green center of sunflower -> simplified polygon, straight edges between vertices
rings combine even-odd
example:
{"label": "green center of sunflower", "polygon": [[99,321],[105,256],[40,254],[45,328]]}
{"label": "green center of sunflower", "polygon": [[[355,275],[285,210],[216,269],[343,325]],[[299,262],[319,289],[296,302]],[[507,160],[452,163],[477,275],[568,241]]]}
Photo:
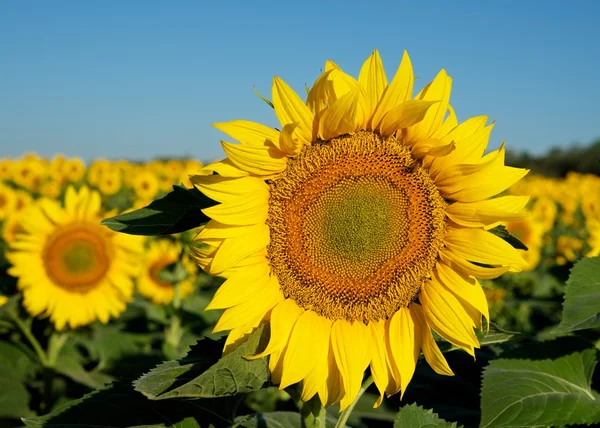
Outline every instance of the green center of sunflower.
{"label": "green center of sunflower", "polygon": [[74,223],[57,228],[53,234],[49,236],[43,248],[42,259],[48,277],[58,286],[72,292],[87,292],[105,278],[110,267],[112,256],[112,248],[109,241],[105,237],[105,231],[99,225],[84,223]]}
{"label": "green center of sunflower", "polygon": [[284,294],[306,309],[310,309],[328,318],[367,321],[387,318],[416,298],[424,281],[432,271],[443,243],[446,204],[426,170],[413,159],[408,148],[393,138],[384,139],[376,133],[362,132],[312,144],[291,161],[280,178],[270,182],[269,219],[271,241],[268,248],[268,257],[272,270],[277,276]]}

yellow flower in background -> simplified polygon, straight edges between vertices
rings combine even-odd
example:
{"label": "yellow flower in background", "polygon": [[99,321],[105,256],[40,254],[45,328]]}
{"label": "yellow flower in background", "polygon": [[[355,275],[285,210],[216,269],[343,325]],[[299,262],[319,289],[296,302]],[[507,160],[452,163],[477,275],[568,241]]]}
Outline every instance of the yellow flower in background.
{"label": "yellow flower in background", "polygon": [[204,194],[221,204],[202,210],[211,219],[199,234],[192,250],[199,265],[207,272],[228,279],[217,291],[208,308],[225,310],[214,331],[230,330],[225,353],[264,320],[270,321],[271,341],[259,357],[268,355],[273,381],[283,388],[302,381],[302,401],[317,395],[325,406],[338,402],[344,410],[358,395],[365,370],[369,365],[381,397],[407,390],[421,350],[436,373],[453,374],[433,338],[431,330],[473,355],[479,344],[473,327],[482,328],[482,316],[489,318],[485,295],[476,278],[494,278],[508,271],[520,271],[526,263],[510,245],[485,229],[493,224],[521,219],[529,197],[507,196],[491,199],[521,179],[528,171],[504,166],[504,147],[484,155],[492,126],[484,115],[459,123],[449,102],[452,81],[444,70],[413,99],[413,69],[407,53],[389,85],[377,50],[365,62],[356,81],[329,60],[304,102],[281,78],[273,79],[272,100],[281,131],[243,119],[214,125],[242,144],[222,143],[227,158],[206,167],[191,180]]}
{"label": "yellow flower in background", "polygon": [[72,186],[66,189],[64,206],[53,200],[40,199],[27,210],[27,215],[22,217],[21,226],[26,233],[18,234],[6,257],[12,265],[7,272],[18,279],[18,288],[23,291],[23,305],[34,316],[49,316],[58,331],[68,325],[72,328],[88,324],[96,320],[106,323],[111,316],[116,317],[124,310],[133,293],[133,278],[140,272],[139,259],[143,250],[143,238],[113,232],[99,224],[103,217],[100,194],[85,187],[77,191]]}
{"label": "yellow flower in background", "polygon": [[13,166],[12,175],[12,180],[18,185],[32,191],[37,191],[38,188],[42,179],[45,175],[46,169],[43,163],[39,159],[28,156],[23,159],[17,160]]}
{"label": "yellow flower in background", "polygon": [[542,228],[544,233],[552,228],[556,220],[558,209],[556,203],[552,199],[545,197],[540,198],[536,199],[532,206],[531,215]]}
{"label": "yellow flower in background", "polygon": [[24,230],[21,226],[21,220],[25,213],[15,211],[6,217],[3,222],[0,228],[2,232],[2,238],[5,242],[9,244],[16,240],[17,233],[23,233]]}
{"label": "yellow flower in background", "polygon": [[76,182],[80,181],[84,177],[86,170],[85,164],[78,156],[73,158],[67,159],[63,162],[62,167],[62,171],[63,175],[68,181],[72,182]]}
{"label": "yellow flower in background", "polygon": [[106,196],[110,196],[115,194],[121,189],[122,185],[121,174],[120,170],[114,168],[110,168],[105,170],[99,178],[97,185],[98,189],[102,194]]}
{"label": "yellow flower in background", "polygon": [[0,295],[0,307],[6,304],[8,300],[8,298],[6,296]]}
{"label": "yellow flower in background", "polygon": [[556,261],[558,265],[563,265],[569,262],[574,263],[581,255],[583,247],[583,241],[577,237],[564,235],[558,237],[556,241],[556,250],[557,256]]}
{"label": "yellow flower in background", "polygon": [[97,159],[92,162],[87,171],[87,180],[90,185],[97,187],[100,182],[101,178],[105,172],[111,168],[110,162],[105,159]]}
{"label": "yellow flower in background", "polygon": [[33,198],[30,193],[20,189],[16,189],[14,193],[16,199],[16,203],[15,210],[18,212],[22,211],[25,209],[30,205],[33,200]]}
{"label": "yellow flower in background", "polygon": [[522,270],[527,271],[534,270],[539,264],[541,257],[541,250],[543,245],[544,227],[533,216],[529,215],[527,218],[520,220],[508,223],[506,227],[510,234],[514,236],[522,242],[528,247],[528,251],[522,250],[518,250],[522,257],[527,261],[527,266]]}
{"label": "yellow flower in background", "polygon": [[135,192],[137,197],[144,200],[149,200],[153,199],[156,195],[159,189],[159,183],[157,178],[155,174],[149,170],[145,169],[137,173],[136,173],[132,179],[132,186]]}
{"label": "yellow flower in background", "polygon": [[0,184],[0,221],[6,217],[16,210],[17,202],[15,191],[11,188],[1,183]]}
{"label": "yellow flower in background", "polygon": [[11,178],[12,178],[12,172],[14,161],[11,159],[6,158],[2,158],[1,160],[0,158],[0,181],[3,180],[7,180]]}
{"label": "yellow flower in background", "polygon": [[43,196],[53,199],[57,199],[60,195],[62,190],[62,185],[58,182],[54,180],[46,180],[40,185],[39,189],[39,193]]}
{"label": "yellow flower in background", "polygon": [[183,164],[180,160],[174,159],[166,161],[163,165],[163,173],[173,182],[178,179],[181,175],[184,169]]}
{"label": "yellow flower in background", "polygon": [[180,243],[163,239],[158,239],[150,242],[149,248],[145,251],[144,264],[144,268],[141,274],[138,278],[137,286],[139,293],[151,300],[154,304],[163,305],[170,303],[174,297],[175,287],[171,283],[161,280],[160,276],[160,272],[168,266],[176,262],[183,256],[181,262],[189,276],[178,284],[178,288],[179,298],[184,298],[194,293],[193,279],[194,281],[197,269],[194,263],[190,260],[188,256],[182,253],[182,247]]}

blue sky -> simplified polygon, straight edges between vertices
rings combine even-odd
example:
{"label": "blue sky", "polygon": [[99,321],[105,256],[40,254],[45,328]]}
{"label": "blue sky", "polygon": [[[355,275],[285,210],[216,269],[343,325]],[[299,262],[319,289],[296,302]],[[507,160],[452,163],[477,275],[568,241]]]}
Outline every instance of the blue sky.
{"label": "blue sky", "polygon": [[331,59],[355,77],[364,59],[378,47],[389,77],[394,73],[404,49],[408,49],[421,87],[444,67],[453,78],[452,102],[460,120],[485,113],[496,122],[490,147],[496,147],[505,139],[509,148],[539,153],[553,145],[566,146],[573,142],[587,143],[600,135],[600,36],[596,28],[600,10],[600,2],[548,0],[486,2],[446,1],[281,1],[59,1],[22,1],[0,1],[0,156],[16,157],[25,151],[35,151],[46,156],[59,152],[89,160],[95,157],[147,159],[162,155],[189,155],[205,160],[222,156],[219,141],[223,137],[210,123],[245,118],[275,126],[273,111],[253,94],[252,85],[269,97],[272,75],[280,76],[299,92],[316,78],[326,59]]}

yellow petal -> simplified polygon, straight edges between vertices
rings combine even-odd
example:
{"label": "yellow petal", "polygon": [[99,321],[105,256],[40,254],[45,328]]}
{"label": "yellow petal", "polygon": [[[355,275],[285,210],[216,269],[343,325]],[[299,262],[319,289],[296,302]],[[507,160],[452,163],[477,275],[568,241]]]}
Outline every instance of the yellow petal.
{"label": "yellow petal", "polygon": [[446,210],[448,217],[457,224],[468,227],[486,227],[494,224],[498,222],[507,222],[524,219],[529,215],[523,209],[529,201],[529,196],[504,196],[492,199],[474,202],[456,202],[449,205]]}
{"label": "yellow petal", "polygon": [[213,163],[202,168],[194,174],[190,174],[189,176],[192,183],[202,179],[202,177],[206,176],[210,176],[216,173],[223,177],[233,178],[244,177],[249,175],[247,171],[244,171],[238,168],[232,163],[230,159],[226,158],[226,159]]}
{"label": "yellow petal", "polygon": [[236,265],[242,260],[268,245],[270,240],[269,229],[266,227],[261,229],[254,239],[249,239],[245,236],[226,239],[220,245],[215,254],[210,266],[210,273],[216,275]]}
{"label": "yellow petal", "polygon": [[365,113],[367,118],[370,118],[374,112],[388,84],[386,74],[378,51],[376,48],[374,51],[364,63],[359,73],[358,82],[365,91]]}
{"label": "yellow petal", "polygon": [[447,75],[445,70],[442,69],[433,81],[423,89],[416,99],[428,101],[440,101],[428,111],[423,120],[414,125],[406,130],[404,134],[404,141],[410,146],[422,139],[430,138],[438,129],[442,124],[448,108],[452,83],[452,79]]}
{"label": "yellow petal", "polygon": [[385,336],[385,321],[380,320],[378,321],[371,321],[368,326],[371,346],[372,347],[370,364],[371,372],[375,383],[381,395],[373,407],[378,407],[382,402],[384,395],[389,389],[390,380],[392,380],[392,375],[388,369],[387,352]]}
{"label": "yellow petal", "polygon": [[447,247],[452,251],[467,260],[472,262],[496,266],[508,266],[519,272],[526,265],[525,261],[515,249],[508,243],[499,237],[489,232],[482,229],[462,228],[448,228],[444,239]]}
{"label": "yellow petal", "polygon": [[268,195],[269,188],[265,181],[256,177],[244,177],[236,178],[222,177],[215,174],[210,176],[195,176],[193,182],[196,187],[203,193],[210,198],[221,203],[229,202],[238,203],[242,200],[248,198],[248,195]]}
{"label": "yellow petal", "polygon": [[235,306],[243,302],[257,293],[260,289],[264,287],[269,280],[269,273],[270,269],[265,259],[265,263],[249,266],[227,279],[217,290],[211,302],[207,305],[206,310],[219,309],[223,309]]}
{"label": "yellow petal", "polygon": [[280,134],[279,146],[282,152],[286,155],[292,157],[297,155],[302,149],[303,145],[301,141],[299,140],[295,134],[295,131],[297,127],[298,123],[291,123],[283,126],[282,131]]}
{"label": "yellow petal", "polygon": [[427,111],[440,101],[409,100],[391,109],[382,119],[379,126],[379,133],[384,136],[388,136],[401,129],[406,128],[419,122],[426,116]]}
{"label": "yellow petal", "polygon": [[448,144],[443,144],[440,140],[434,139],[428,139],[426,140],[422,140],[417,143],[412,147],[411,152],[414,158],[420,159],[426,156],[437,157],[446,156],[454,150],[456,146],[453,141]]}
{"label": "yellow petal", "polygon": [[314,115],[295,92],[282,80],[277,77],[273,77],[272,98],[276,115],[282,126],[292,123],[299,123],[296,130],[299,140],[304,144],[311,144],[313,133],[313,123]]}
{"label": "yellow petal", "polygon": [[380,122],[387,113],[395,107],[410,99],[412,95],[414,80],[412,65],[408,53],[404,51],[403,57],[398,69],[389,86],[384,91],[372,117],[368,127],[369,130],[379,129]]}
{"label": "yellow petal", "polygon": [[328,407],[339,402],[345,393],[340,372],[336,363],[332,344],[330,340],[328,353],[327,366],[327,373],[325,377],[326,381],[319,389],[318,393],[322,404],[324,407]]}
{"label": "yellow petal", "polygon": [[258,359],[275,352],[282,351],[287,344],[294,325],[304,310],[297,305],[292,299],[285,299],[276,306],[272,311],[270,321],[270,339],[268,344],[264,351],[247,359]]}
{"label": "yellow petal", "polygon": [[245,120],[234,120],[223,123],[213,123],[214,127],[220,130],[241,143],[245,145],[257,148],[274,147],[279,148],[279,131],[261,124]]}
{"label": "yellow petal", "polygon": [[486,297],[482,288],[476,279],[462,274],[453,270],[450,266],[442,262],[437,264],[434,274],[439,283],[445,287],[459,299],[467,303],[472,306],[489,321],[489,311]]}
{"label": "yellow petal", "polygon": [[504,151],[502,147],[497,153],[490,153],[490,158],[483,158],[484,162],[477,164],[462,164],[450,166],[435,177],[435,183],[444,198],[461,202],[473,202],[489,198],[507,189],[526,175],[528,170],[504,166]]}
{"label": "yellow petal", "polygon": [[318,353],[317,349],[327,349],[331,330],[330,321],[318,315],[312,311],[305,311],[300,315],[295,324],[288,342],[284,357],[282,378],[279,388],[283,389],[290,385],[298,382],[304,379],[314,368],[317,362]]}
{"label": "yellow petal", "polygon": [[415,325],[415,321],[408,308],[402,306],[393,316],[390,321],[388,337],[392,360],[392,364],[398,372],[402,394],[403,395],[414,374],[420,351],[421,334],[419,329],[421,326]]}
{"label": "yellow petal", "polygon": [[255,175],[265,177],[270,177],[283,171],[287,165],[287,159],[281,151],[273,147],[255,147],[221,141],[223,149],[231,161],[236,167]]}
{"label": "yellow petal", "polygon": [[364,95],[360,87],[356,87],[355,89],[333,103],[322,115],[319,121],[319,129],[318,136],[324,140],[328,140],[343,134],[352,133],[356,132],[364,126],[365,117],[364,104]]}
{"label": "yellow petal", "polygon": [[276,304],[283,300],[283,295],[280,290],[278,281],[272,276],[253,296],[242,303],[225,310],[213,330],[214,333],[226,330],[239,329],[247,328],[253,325],[257,325]]}
{"label": "yellow petal", "polygon": [[267,218],[268,212],[268,194],[263,192],[253,195],[251,195],[234,203],[222,203],[200,210],[207,216],[223,224],[242,226],[247,225],[260,224],[264,224]]}
{"label": "yellow petal", "polygon": [[427,362],[435,372],[441,375],[453,376],[454,374],[447,362],[443,354],[435,341],[430,328],[426,323],[422,308],[419,304],[411,304],[411,311],[415,317],[419,319],[419,321],[424,327],[422,330],[422,344],[421,344],[423,353]]}
{"label": "yellow petal", "polygon": [[344,410],[354,401],[360,390],[364,372],[369,362],[367,358],[369,355],[369,343],[365,325],[360,322],[349,323],[347,320],[337,320],[333,325],[331,335],[332,344],[336,363],[342,377],[342,382],[345,390],[345,394],[340,403],[340,411]]}
{"label": "yellow petal", "polygon": [[260,224],[244,225],[242,226],[225,224],[211,219],[202,229],[195,238],[195,240],[220,239],[230,238],[250,235],[258,233],[258,230],[265,226],[264,224]]}
{"label": "yellow petal", "polygon": [[441,260],[450,265],[454,270],[459,271],[465,275],[483,279],[492,279],[496,278],[510,270],[510,267],[506,266],[494,267],[486,267],[473,264],[461,256],[453,252],[452,250],[445,248],[440,253]]}
{"label": "yellow petal", "polygon": [[433,278],[424,282],[419,297],[427,324],[448,341],[468,352],[469,354],[474,355],[474,348],[479,347],[479,343],[474,331],[474,323],[456,297],[438,282]]}
{"label": "yellow petal", "polygon": [[432,138],[439,139],[447,135],[451,131],[458,126],[458,122],[457,117],[453,108],[448,103],[448,115],[447,117],[437,131],[432,134]]}

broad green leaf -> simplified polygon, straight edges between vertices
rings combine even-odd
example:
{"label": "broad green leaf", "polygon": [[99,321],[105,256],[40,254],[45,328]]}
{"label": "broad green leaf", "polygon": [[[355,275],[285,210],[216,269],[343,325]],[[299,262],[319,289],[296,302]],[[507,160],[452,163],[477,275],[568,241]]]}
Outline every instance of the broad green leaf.
{"label": "broad green leaf", "polygon": [[500,225],[488,230],[490,232],[504,240],[516,249],[524,250],[528,250],[528,247],[516,237],[510,234],[504,225]]}
{"label": "broad green leaf", "polygon": [[26,387],[25,382],[40,368],[37,364],[26,351],[11,343],[7,342],[0,342],[0,418],[19,418],[33,414],[29,407],[30,395]]}
{"label": "broad green leaf", "polygon": [[242,357],[255,354],[264,346],[262,342],[264,326],[260,326],[246,340],[233,351],[221,358],[223,346],[223,342],[204,339],[192,347],[186,357],[178,361],[170,361],[158,366],[134,382],[135,389],[151,399],[156,400],[179,397],[196,398],[208,398],[230,396],[260,389],[268,379],[269,375],[266,358],[250,361]]}
{"label": "broad green leaf", "polygon": [[153,236],[173,234],[189,230],[197,227],[209,220],[200,210],[217,204],[216,202],[202,194],[197,188],[188,189],[183,186],[174,185],[172,191],[162,198],[153,201],[147,207],[113,217],[105,219],[100,223],[113,230],[124,233],[135,235]]}
{"label": "broad green leaf", "polygon": [[74,345],[69,343],[62,348],[58,358],[54,367],[54,370],[59,373],[68,377],[74,381],[93,389],[102,387],[113,380],[111,377],[99,371],[87,371],[84,366],[84,362],[82,356]]}
{"label": "broad green leaf", "polygon": [[458,424],[447,422],[440,418],[431,410],[427,410],[413,403],[413,404],[403,406],[396,416],[394,423],[394,428],[456,428]]}
{"label": "broad green leaf", "polygon": [[553,360],[520,360],[502,359],[493,361],[484,370],[481,404],[482,415],[481,428],[544,426],[561,426],[567,424],[587,424],[600,422],[600,395],[591,389],[591,378],[596,365],[595,350],[590,349],[580,353],[575,353]]}
{"label": "broad green leaf", "polygon": [[287,411],[281,411],[277,412],[259,413],[253,415],[238,417],[234,426],[234,428],[301,428],[301,418],[299,413]]}
{"label": "broad green leaf", "polygon": [[30,428],[93,428],[134,427],[172,427],[177,428],[230,427],[233,422],[233,412],[237,404],[237,398],[227,398],[200,400],[169,400],[162,402],[151,401],[134,390],[130,384],[123,382],[119,382],[88,394],[78,400],[74,400],[42,417],[28,418],[23,419],[24,424]]}
{"label": "broad green leaf", "polygon": [[575,264],[571,270],[569,278],[567,282],[563,307],[563,318],[556,331],[561,333],[584,329],[595,328],[600,327],[600,256],[592,258],[584,259]]}

